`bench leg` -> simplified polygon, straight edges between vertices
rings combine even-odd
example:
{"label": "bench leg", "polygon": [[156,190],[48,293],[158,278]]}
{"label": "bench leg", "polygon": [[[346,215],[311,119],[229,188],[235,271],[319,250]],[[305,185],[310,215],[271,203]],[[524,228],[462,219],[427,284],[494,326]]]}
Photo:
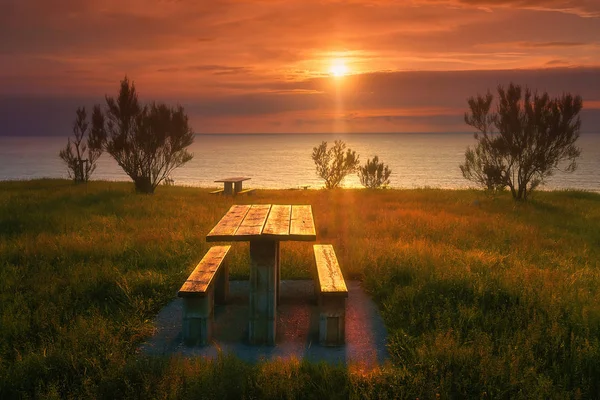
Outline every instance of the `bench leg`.
{"label": "bench leg", "polygon": [[226,304],[229,296],[229,273],[228,262],[224,258],[217,274],[217,279],[215,283],[215,304]]}
{"label": "bench leg", "polygon": [[342,297],[326,297],[321,295],[319,302],[319,341],[321,345],[328,346],[342,346],[345,342],[345,308],[346,298]]}
{"label": "bench leg", "polygon": [[212,286],[204,297],[194,297],[184,298],[183,311],[183,339],[185,344],[190,346],[195,345],[206,345],[212,338],[214,318],[213,291]]}
{"label": "bench leg", "polygon": [[280,278],[280,271],[281,267],[280,256],[280,244],[278,241],[276,248],[276,261],[275,259],[276,265],[276,302],[278,306],[280,303],[280,293],[281,289],[280,284],[281,279]]}
{"label": "bench leg", "polygon": [[250,281],[249,340],[251,344],[262,344],[275,345],[276,326],[277,270],[277,256],[279,243],[274,241],[250,241],[250,248],[251,264]]}

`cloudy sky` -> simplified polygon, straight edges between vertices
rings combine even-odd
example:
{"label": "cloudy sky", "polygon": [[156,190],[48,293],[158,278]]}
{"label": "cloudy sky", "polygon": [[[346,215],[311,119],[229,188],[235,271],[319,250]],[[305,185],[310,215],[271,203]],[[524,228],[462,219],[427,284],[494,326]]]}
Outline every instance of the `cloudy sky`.
{"label": "cloudy sky", "polygon": [[134,81],[142,101],[156,100],[184,104],[196,133],[306,132],[370,132],[471,131],[462,120],[467,97],[512,81],[557,95],[569,90],[584,98],[583,131],[600,132],[600,0],[263,0],[0,0],[0,135],[68,134],[78,106],[104,102],[104,94],[116,95],[120,80],[126,75]]}

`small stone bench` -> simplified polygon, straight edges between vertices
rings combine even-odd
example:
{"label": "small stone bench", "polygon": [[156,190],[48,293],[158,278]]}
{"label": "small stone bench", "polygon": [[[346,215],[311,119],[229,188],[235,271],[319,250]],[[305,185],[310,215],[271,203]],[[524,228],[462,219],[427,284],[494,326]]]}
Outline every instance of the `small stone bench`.
{"label": "small stone bench", "polygon": [[188,345],[206,345],[212,338],[214,319],[214,302],[221,304],[225,302],[229,293],[229,274],[228,267],[224,259],[231,246],[212,246],[196,267],[179,290],[178,296],[183,298],[183,340]]}
{"label": "small stone bench", "polygon": [[219,189],[214,191],[208,192],[211,194],[222,194],[224,191],[224,189]]}
{"label": "small stone bench", "polygon": [[346,299],[348,296],[348,291],[340,268],[332,245],[320,245],[318,244],[313,246],[317,268],[318,280],[317,291],[319,310],[319,341],[321,345],[330,346],[339,346],[344,344],[345,340],[345,313]]}

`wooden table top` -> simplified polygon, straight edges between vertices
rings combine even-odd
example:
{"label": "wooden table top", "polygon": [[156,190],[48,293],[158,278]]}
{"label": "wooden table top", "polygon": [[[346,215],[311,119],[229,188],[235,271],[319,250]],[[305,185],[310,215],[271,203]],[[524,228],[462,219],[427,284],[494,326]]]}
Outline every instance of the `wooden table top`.
{"label": "wooden table top", "polygon": [[209,233],[206,238],[207,242],[230,241],[269,240],[286,241],[316,241],[315,225],[311,205],[280,205],[256,204],[254,205],[233,205],[225,215]]}
{"label": "wooden table top", "polygon": [[252,179],[248,177],[232,177],[230,178],[226,178],[213,181],[216,182],[231,182],[233,183]]}

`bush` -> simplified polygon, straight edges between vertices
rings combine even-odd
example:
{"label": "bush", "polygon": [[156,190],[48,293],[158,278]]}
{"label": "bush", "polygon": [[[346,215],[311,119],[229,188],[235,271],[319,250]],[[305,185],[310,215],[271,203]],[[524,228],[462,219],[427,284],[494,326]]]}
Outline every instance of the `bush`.
{"label": "bush", "polygon": [[188,124],[188,118],[181,106],[172,108],[164,104],[153,103],[142,108],[139,104],[134,84],[129,82],[126,76],[121,83],[120,93],[117,99],[106,97],[108,109],[106,113],[108,138],[106,145],[106,150],[132,179],[138,192],[153,193],[156,187],[175,169],[183,165],[194,157],[185,149],[193,142],[194,134]]}
{"label": "bush", "polygon": [[509,186],[514,200],[526,200],[529,193],[551,176],[561,163],[568,162],[564,171],[573,172],[577,166],[575,161],[580,154],[580,149],[574,145],[578,138],[581,123],[578,115],[582,108],[582,97],[567,94],[551,99],[546,92],[540,95],[525,88],[524,95],[521,86],[511,83],[506,91],[502,86],[498,87],[499,101],[495,112],[490,112],[493,96],[489,91],[485,97],[468,98],[470,113],[465,113],[465,122],[478,130],[474,135],[479,144],[473,149],[468,147],[465,154],[465,162],[460,168],[464,177],[477,183],[490,190],[500,189]]}
{"label": "bush", "polygon": [[346,144],[340,140],[336,140],[331,148],[327,149],[327,142],[323,141],[319,146],[313,148],[312,158],[315,162],[317,175],[325,180],[325,185],[327,189],[332,189],[338,187],[342,180],[348,175],[356,171],[359,164],[359,158],[354,151],[350,149],[346,149]]}
{"label": "bush", "polygon": [[373,160],[368,159],[365,165],[358,168],[358,175],[362,185],[368,188],[379,188],[385,185],[388,185],[390,181],[389,178],[392,172],[387,165],[382,162],[379,162],[378,156],[374,156]]}
{"label": "bush", "polygon": [[[73,125],[73,130],[74,140],[68,139],[67,147],[59,152],[59,156],[67,165],[69,177],[73,179],[75,183],[87,182],[96,168],[96,162],[102,153],[102,149],[105,138],[105,132],[103,128],[104,122],[104,118],[99,106],[95,106],[93,110],[91,129],[88,134],[89,124],[85,107],[81,107],[76,110],[77,117]],[[84,140],[87,135],[87,140]]]}

